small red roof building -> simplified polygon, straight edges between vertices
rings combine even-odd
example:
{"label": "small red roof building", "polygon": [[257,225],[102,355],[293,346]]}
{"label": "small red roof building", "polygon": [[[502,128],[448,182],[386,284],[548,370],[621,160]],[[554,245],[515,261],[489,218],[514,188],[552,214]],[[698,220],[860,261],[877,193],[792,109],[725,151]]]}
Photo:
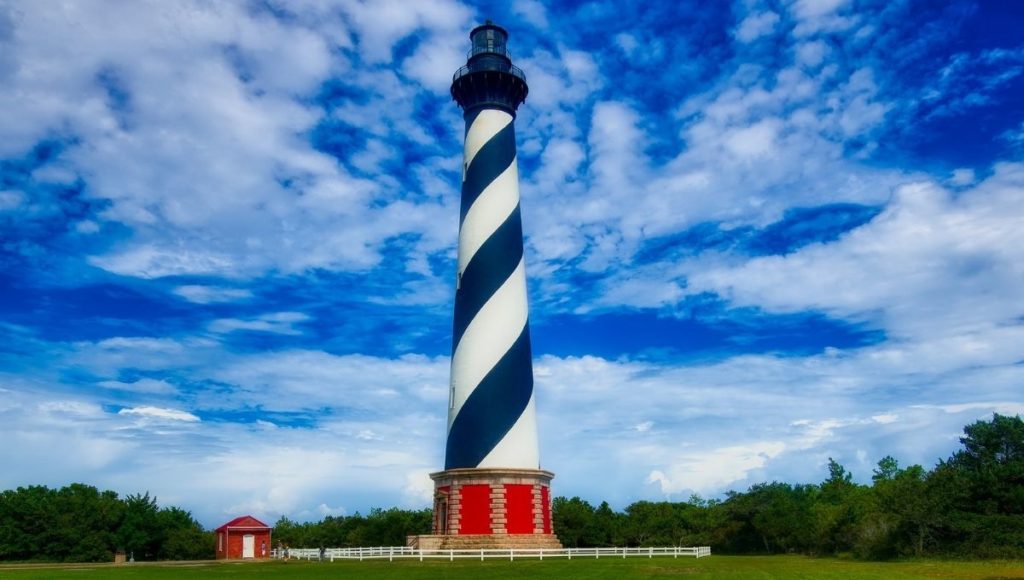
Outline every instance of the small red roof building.
{"label": "small red roof building", "polygon": [[262,559],[270,557],[272,528],[259,520],[249,515],[244,515],[236,518],[216,528],[216,559]]}

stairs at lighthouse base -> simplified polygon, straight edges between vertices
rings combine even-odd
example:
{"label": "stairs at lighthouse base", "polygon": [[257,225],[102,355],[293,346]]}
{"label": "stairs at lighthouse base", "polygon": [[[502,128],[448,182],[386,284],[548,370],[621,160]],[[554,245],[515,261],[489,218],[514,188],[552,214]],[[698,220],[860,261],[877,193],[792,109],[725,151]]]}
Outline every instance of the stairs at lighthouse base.
{"label": "stairs at lighthouse base", "polygon": [[473,534],[469,535],[453,535],[445,536],[439,549],[469,550],[484,549],[561,549],[562,545],[555,534],[506,534],[478,535]]}
{"label": "stairs at lighthouse base", "polygon": [[534,549],[559,550],[563,547],[557,536],[553,534],[466,534],[462,535],[432,535],[410,536],[408,544],[413,547],[425,550],[482,550],[501,549],[530,550]]}

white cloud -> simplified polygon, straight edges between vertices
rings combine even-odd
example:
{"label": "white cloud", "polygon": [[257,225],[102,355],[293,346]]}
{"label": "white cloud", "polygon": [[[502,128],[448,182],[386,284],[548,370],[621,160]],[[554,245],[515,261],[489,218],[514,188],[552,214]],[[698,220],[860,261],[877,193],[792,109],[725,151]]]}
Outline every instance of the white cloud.
{"label": "white cloud", "polygon": [[343,507],[337,507],[333,508],[323,503],[316,507],[316,511],[322,518],[327,516],[338,517],[346,515],[348,511]]}
{"label": "white cloud", "polygon": [[[525,182],[524,221],[528,226],[531,274],[544,287],[543,296],[560,297],[568,291],[560,274],[578,270],[607,273],[599,296],[593,303],[574,306],[578,313],[615,305],[656,306],[677,299],[684,272],[668,264],[651,269],[630,261],[647,240],[670,236],[702,222],[721,222],[724,228],[766,224],[782,218],[787,208],[836,203],[885,204],[894,188],[912,178],[900,171],[861,166],[855,159],[876,149],[875,137],[895,105],[886,99],[870,68],[837,69],[835,61],[824,66],[832,50],[821,40],[797,43],[797,57],[804,66],[771,70],[744,64],[706,90],[691,95],[677,105],[678,139],[665,138],[673,133],[645,117],[629,102],[599,101],[594,104],[585,147],[579,149],[578,118],[589,113],[584,107],[571,116],[561,112],[575,101],[551,96],[530,106],[542,111],[526,118],[526,153],[539,152],[541,165]],[[538,92],[563,96],[540,56],[535,54],[531,63],[531,86],[540,76]],[[647,150],[655,142],[674,155],[656,163]],[[649,279],[652,291],[646,293],[636,279]],[[565,260],[572,260],[572,270],[564,269]]]}
{"label": "white cloud", "polygon": [[738,26],[735,33],[737,40],[744,43],[748,43],[773,32],[780,19],[778,15],[771,11],[765,11],[748,15],[744,19]]}
{"label": "white cloud", "polygon": [[355,31],[359,37],[359,48],[364,59],[371,63],[385,63],[391,59],[393,47],[398,41],[422,27],[432,30],[445,30],[455,34],[465,34],[471,13],[467,7],[455,1],[441,0],[431,0],[412,4],[398,0],[388,0],[371,2],[356,1],[345,4],[343,9],[355,26]]}
{"label": "white cloud", "polygon": [[615,36],[615,43],[623,52],[627,58],[632,58],[640,46],[640,43],[634,35],[627,33],[620,33]]}
{"label": "white cloud", "polygon": [[800,64],[812,68],[819,66],[824,60],[829,53],[829,48],[827,44],[819,40],[808,42],[798,44],[796,48],[796,61]]}
{"label": "white cloud", "polygon": [[840,317],[875,321],[893,337],[916,338],[929,342],[947,341],[955,356],[974,356],[1006,350],[989,341],[1006,339],[1022,330],[1015,321],[1024,314],[1016,291],[1024,282],[1020,249],[1024,247],[1024,235],[1015,223],[1024,185],[1024,165],[998,165],[992,177],[955,197],[932,182],[902,185],[882,215],[831,244],[812,244],[791,255],[755,258],[736,266],[701,265],[688,276],[689,292],[714,291],[738,305],[754,305],[772,312],[792,312],[810,309],[828,312]]}
{"label": "white cloud", "polygon": [[78,233],[87,234],[91,234],[99,232],[101,228],[100,228],[99,224],[94,221],[90,220],[84,220],[75,224],[74,228]]}
{"label": "white cloud", "polygon": [[137,416],[148,419],[189,422],[198,422],[201,420],[196,416],[187,412],[179,410],[149,406],[143,406],[139,407],[122,409],[117,413],[120,415],[128,415]]}
{"label": "white cloud", "polygon": [[856,17],[842,15],[850,0],[797,0],[790,6],[792,13],[798,22],[793,34],[798,37],[807,36],[822,32],[841,32],[854,27],[857,23]]}
{"label": "white cloud", "polygon": [[657,483],[664,494],[678,494],[684,491],[701,493],[716,492],[736,482],[748,478],[751,471],[763,468],[772,459],[785,450],[785,444],[778,442],[760,442],[749,445],[732,446],[697,450],[671,458],[674,462],[666,468],[652,471],[648,477],[648,482]]}
{"label": "white cloud", "polygon": [[1008,142],[1012,145],[1020,147],[1020,146],[1024,145],[1024,122],[1022,122],[1020,126],[1005,132],[1000,136],[1001,139]]}
{"label": "white cloud", "polygon": [[5,190],[0,192],[0,211],[7,211],[16,209],[21,205],[24,199],[24,195],[21,191]]}
{"label": "white cloud", "polygon": [[120,369],[147,370],[164,370],[170,368],[205,364],[221,355],[217,348],[217,342],[204,338],[189,338],[178,340],[166,338],[116,337],[94,342],[74,342],[72,350],[67,356],[65,364],[79,366],[97,375],[105,377],[117,377]]}
{"label": "white cloud", "polygon": [[1005,415],[1014,416],[1024,414],[1024,405],[1020,402],[973,402],[969,403],[948,405],[921,405],[915,406],[915,408],[926,409],[937,409],[950,414],[956,414],[963,413],[967,411],[984,411],[983,416],[993,413],[997,413]]}
{"label": "white cloud", "polygon": [[727,149],[739,159],[762,157],[774,153],[776,146],[776,138],[782,124],[776,119],[765,119],[751,126],[731,131],[725,138],[724,143]]}
{"label": "white cloud", "polygon": [[37,406],[39,410],[49,415],[66,415],[75,416],[83,418],[97,418],[102,416],[102,409],[96,404],[81,401],[69,400],[55,400],[41,403]]}
{"label": "white cloud", "polygon": [[167,276],[191,274],[224,274],[233,270],[235,264],[230,256],[199,250],[165,250],[153,246],[143,245],[119,253],[92,257],[88,260],[93,264],[114,273],[145,278],[157,278]]}
{"label": "white cloud", "polygon": [[970,185],[976,182],[976,176],[973,170],[969,168],[961,168],[953,171],[950,181],[953,185],[962,186]]}
{"label": "white cloud", "polygon": [[797,17],[804,19],[819,18],[834,13],[849,2],[849,0],[798,0],[793,3],[792,8]]}
{"label": "white cloud", "polygon": [[[426,401],[443,401],[447,398],[448,376],[447,359],[433,359],[419,355],[407,355],[394,360],[360,355],[337,356],[322,352],[297,350],[267,354],[254,359],[246,357],[228,361],[210,370],[212,376],[239,389],[228,398],[218,397],[210,399],[209,404],[259,404],[269,410],[313,409],[326,406],[400,411],[414,409]],[[387,432],[368,425],[358,430],[351,424],[352,436],[371,440]]]}
{"label": "white cloud", "polygon": [[234,288],[214,286],[190,285],[185,285],[174,288],[173,293],[178,295],[193,303],[204,304],[227,302],[233,302],[251,298],[253,295],[252,291],[244,288]]}
{"label": "white cloud", "polygon": [[[302,17],[278,19],[234,5],[139,3],[129,9],[96,0],[58,12],[22,6],[10,53],[19,64],[0,90],[0,106],[19,112],[6,127],[0,154],[17,157],[58,128],[71,144],[57,158],[35,172],[82,177],[92,198],[109,201],[99,218],[126,226],[133,234],[89,260],[95,265],[121,275],[151,278],[179,275],[210,275],[244,279],[272,270],[295,273],[314,268],[360,271],[378,264],[380,245],[394,236],[413,231],[422,236],[415,253],[450,244],[429,205],[381,203],[380,191],[396,189],[384,180],[356,177],[333,157],[313,149],[307,137],[325,114],[311,98],[327,78],[343,75],[353,88],[371,97],[364,104],[353,100],[337,112],[373,134],[400,135],[426,144],[434,141],[414,118],[413,97],[420,88],[392,72],[402,70],[434,92],[446,87],[460,55],[470,11],[456,2],[345,4],[333,8],[305,7]],[[352,73],[346,50],[353,48],[346,20],[359,40],[358,49],[365,62],[388,58],[395,43],[417,30],[426,35],[408,65]],[[354,150],[350,159],[367,158],[379,152]],[[38,70],[63,71],[38,76]],[[12,195],[2,206],[14,207]]]}
{"label": "white cloud", "polygon": [[530,24],[540,29],[544,29],[548,28],[547,11],[543,3],[538,0],[516,0],[513,4],[512,9],[513,13],[521,17]]}
{"label": "white cloud", "polygon": [[526,123],[517,123],[518,128],[528,134],[533,128],[548,131],[568,130],[578,135],[574,127],[558,127],[558,122],[562,117],[559,113],[559,108],[582,106],[605,81],[592,54],[562,46],[556,54],[542,49],[515,59],[517,64],[526,71],[530,90],[527,106],[523,107],[522,114],[537,117]]}
{"label": "white cloud", "polygon": [[266,332],[287,335],[301,335],[303,330],[296,328],[297,324],[310,320],[310,316],[301,312],[277,312],[261,315],[255,318],[246,320],[230,318],[216,319],[209,324],[209,329],[216,333],[228,333],[238,330]]}
{"label": "white cloud", "polygon": [[104,388],[131,392],[136,393],[161,394],[174,394],[178,392],[177,388],[166,381],[147,378],[143,378],[133,382],[111,381],[102,381],[97,384]]}
{"label": "white cloud", "polygon": [[[406,474],[406,484],[403,490],[404,501],[407,505],[422,506],[431,506],[433,502],[434,488],[434,484],[428,474],[435,470],[416,470]],[[441,470],[438,466],[437,470]]]}

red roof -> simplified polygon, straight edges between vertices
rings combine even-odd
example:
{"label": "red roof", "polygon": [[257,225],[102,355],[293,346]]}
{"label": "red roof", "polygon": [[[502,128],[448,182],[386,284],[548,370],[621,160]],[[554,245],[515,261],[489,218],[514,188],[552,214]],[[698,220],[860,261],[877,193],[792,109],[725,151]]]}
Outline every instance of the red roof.
{"label": "red roof", "polygon": [[221,532],[227,530],[227,528],[238,529],[264,529],[269,531],[271,528],[266,524],[250,515],[244,515],[236,518],[215,529],[216,532]]}

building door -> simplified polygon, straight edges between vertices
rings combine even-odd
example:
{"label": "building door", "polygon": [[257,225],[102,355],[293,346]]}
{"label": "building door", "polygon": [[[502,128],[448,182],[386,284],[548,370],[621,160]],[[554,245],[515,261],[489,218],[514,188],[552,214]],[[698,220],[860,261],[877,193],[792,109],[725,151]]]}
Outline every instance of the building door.
{"label": "building door", "polygon": [[255,539],[254,535],[250,534],[243,535],[242,556],[244,558],[255,558]]}
{"label": "building door", "polygon": [[439,516],[439,528],[438,533],[442,535],[448,534],[448,505],[447,496],[445,496],[439,500],[439,507],[438,512]]}

